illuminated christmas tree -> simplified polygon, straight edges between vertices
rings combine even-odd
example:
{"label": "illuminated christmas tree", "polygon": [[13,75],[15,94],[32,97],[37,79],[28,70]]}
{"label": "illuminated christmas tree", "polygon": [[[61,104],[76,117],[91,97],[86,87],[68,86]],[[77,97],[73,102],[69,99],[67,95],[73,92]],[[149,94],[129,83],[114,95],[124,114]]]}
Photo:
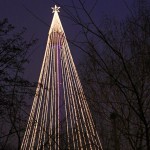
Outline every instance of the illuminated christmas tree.
{"label": "illuminated christmas tree", "polygon": [[79,78],[68,44],[58,13],[60,7],[55,6],[53,9],[54,14],[51,26],[49,31],[47,44],[42,66],[38,84],[31,111],[26,129],[22,143],[21,150],[39,149],[63,150],[92,149],[102,149],[101,143],[92,118]]}

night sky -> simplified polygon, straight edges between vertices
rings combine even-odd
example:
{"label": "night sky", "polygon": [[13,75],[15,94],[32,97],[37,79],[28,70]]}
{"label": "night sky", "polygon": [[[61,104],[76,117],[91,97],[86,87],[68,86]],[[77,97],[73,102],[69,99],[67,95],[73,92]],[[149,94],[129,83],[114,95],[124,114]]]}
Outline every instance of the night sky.
{"label": "night sky", "polygon": [[[18,31],[23,27],[27,27],[27,33],[25,37],[26,39],[30,39],[33,36],[39,39],[37,45],[33,48],[33,52],[31,57],[30,58],[30,64],[27,65],[25,75],[30,81],[34,81],[37,82],[41,67],[47,39],[49,28],[50,25],[52,20],[53,15],[52,12],[51,7],[53,7],[55,3],[54,3],[50,0],[0,0],[0,19],[7,18],[8,18],[9,22],[10,23],[14,25]],[[94,20],[98,21],[102,20],[102,17],[107,15],[107,16],[123,20],[124,18],[129,12],[124,2],[126,2],[130,8],[133,4],[133,0],[98,0],[97,7],[96,5],[95,11],[93,14]],[[72,23],[71,21],[66,18],[63,9],[60,9],[60,17],[67,38],[74,38],[75,34],[74,34],[76,30],[78,30],[77,26]],[[71,52],[75,61],[76,65],[80,62],[81,57],[80,56],[81,53],[80,50],[70,45]],[[71,4],[71,0],[61,0],[56,2],[60,3],[62,5],[66,5],[70,6]],[[90,8],[91,0],[86,0],[87,6],[89,6]],[[74,1],[77,6],[77,1]],[[34,13],[37,17],[33,16]],[[33,13],[29,13],[30,10]]]}

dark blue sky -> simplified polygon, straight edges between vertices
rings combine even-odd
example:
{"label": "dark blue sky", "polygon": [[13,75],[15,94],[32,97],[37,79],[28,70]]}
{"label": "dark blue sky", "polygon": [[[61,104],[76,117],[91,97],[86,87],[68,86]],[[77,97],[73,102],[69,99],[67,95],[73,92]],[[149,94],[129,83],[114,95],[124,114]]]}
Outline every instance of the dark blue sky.
{"label": "dark blue sky", "polygon": [[[26,38],[29,39],[33,36],[39,39],[38,43],[34,49],[34,53],[32,55],[30,59],[30,64],[27,66],[26,75],[27,78],[33,81],[37,81],[39,75],[43,57],[46,45],[47,38],[49,27],[53,16],[52,12],[51,7],[53,7],[55,3],[54,3],[50,0],[0,0],[0,19],[7,18],[8,18],[9,22],[13,24],[16,28],[21,29],[22,27],[26,27],[27,31]],[[102,18],[102,17],[108,15],[106,16],[122,19],[128,14],[128,10],[124,3],[124,1],[131,7],[133,4],[133,0],[98,0],[98,2],[95,9],[95,12],[93,12],[93,18],[98,22],[103,19]],[[79,29],[70,21],[66,18],[64,17],[65,13],[64,14],[63,9],[60,9],[60,18],[66,34],[67,38],[73,38],[75,35],[75,30]],[[77,49],[71,46],[70,46],[72,54],[76,64],[79,62],[80,58],[78,55],[80,55],[80,50]],[[71,0],[58,0],[57,2],[64,5],[71,5]],[[37,16],[47,24],[49,25],[49,26],[46,25],[41,21],[35,17],[25,9],[25,7],[30,10]],[[86,0],[87,6],[90,7],[93,0]],[[77,0],[74,0],[75,4],[78,6]]]}

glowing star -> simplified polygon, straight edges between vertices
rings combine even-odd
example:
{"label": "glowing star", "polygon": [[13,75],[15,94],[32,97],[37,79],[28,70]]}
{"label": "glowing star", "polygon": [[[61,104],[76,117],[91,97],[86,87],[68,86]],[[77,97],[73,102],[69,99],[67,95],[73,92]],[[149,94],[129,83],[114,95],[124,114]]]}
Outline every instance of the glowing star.
{"label": "glowing star", "polygon": [[59,10],[60,8],[59,6],[58,8],[55,4],[55,7],[52,7],[53,12],[51,13],[60,12]]}

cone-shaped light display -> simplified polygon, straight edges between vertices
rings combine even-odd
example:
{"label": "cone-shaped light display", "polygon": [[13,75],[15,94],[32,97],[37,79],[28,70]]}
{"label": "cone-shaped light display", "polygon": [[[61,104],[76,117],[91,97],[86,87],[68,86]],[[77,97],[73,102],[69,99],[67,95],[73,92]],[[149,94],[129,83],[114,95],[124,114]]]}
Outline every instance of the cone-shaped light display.
{"label": "cone-shaped light display", "polygon": [[96,130],[94,124],[85,96],[82,88],[76,68],[73,61],[72,57],[66,38],[60,19],[58,13],[60,8],[55,5],[53,9],[54,16],[51,25],[48,36],[47,44],[42,66],[39,79],[38,85],[32,106],[26,129],[21,146],[21,150],[45,149],[56,150],[72,150],[89,149],[102,150],[102,148],[100,140]]}

